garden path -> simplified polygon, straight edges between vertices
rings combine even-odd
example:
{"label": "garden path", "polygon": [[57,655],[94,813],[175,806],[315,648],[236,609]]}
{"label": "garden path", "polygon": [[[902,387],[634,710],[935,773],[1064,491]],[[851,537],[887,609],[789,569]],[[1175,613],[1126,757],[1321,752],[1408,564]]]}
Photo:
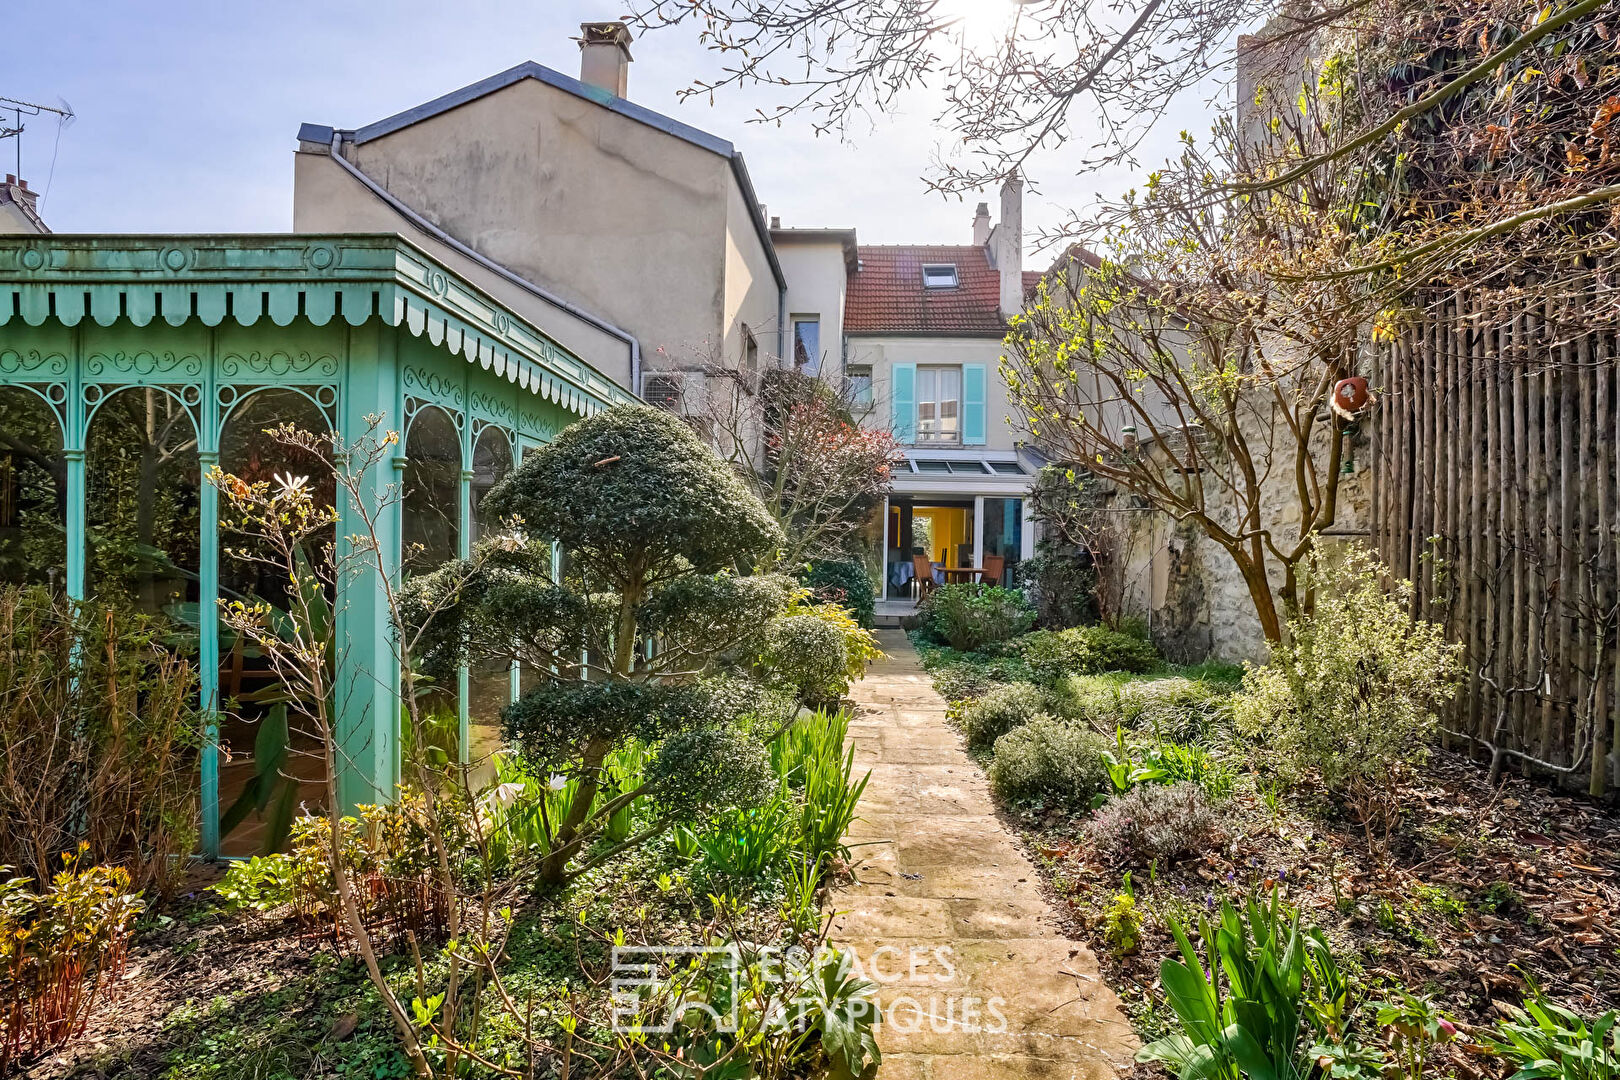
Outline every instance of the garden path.
{"label": "garden path", "polygon": [[1000,1080],[1030,1076],[1061,1080],[1106,1080],[1128,1065],[1138,1044],[1114,994],[1101,979],[1095,957],[1084,944],[1065,937],[1041,892],[1037,870],[996,815],[986,779],[967,754],[912,646],[900,631],[881,631],[879,640],[888,656],[851,690],[857,709],[849,729],[859,771],[870,769],[871,777],[852,833],[856,883],[832,895],[834,944],[853,950],[886,1007],[878,1041],[884,1056],[877,1080]]}

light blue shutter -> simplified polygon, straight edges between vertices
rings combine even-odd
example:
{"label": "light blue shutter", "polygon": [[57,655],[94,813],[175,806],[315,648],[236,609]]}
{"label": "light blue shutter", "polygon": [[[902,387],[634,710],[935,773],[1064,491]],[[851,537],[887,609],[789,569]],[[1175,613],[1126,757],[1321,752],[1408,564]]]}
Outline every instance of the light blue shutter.
{"label": "light blue shutter", "polygon": [[916,437],[915,364],[897,364],[892,366],[891,408],[892,428],[897,439],[904,443],[914,442]]}
{"label": "light blue shutter", "polygon": [[982,364],[963,365],[963,401],[962,405],[963,445],[984,445],[986,441],[986,366]]}

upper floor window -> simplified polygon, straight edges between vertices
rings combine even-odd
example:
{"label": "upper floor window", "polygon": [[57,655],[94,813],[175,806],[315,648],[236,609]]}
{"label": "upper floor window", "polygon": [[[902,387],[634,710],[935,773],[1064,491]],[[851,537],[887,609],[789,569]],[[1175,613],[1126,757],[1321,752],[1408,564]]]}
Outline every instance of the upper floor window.
{"label": "upper floor window", "polygon": [[795,366],[801,368],[806,375],[818,375],[822,357],[819,339],[819,316],[794,316],[792,320],[793,338],[793,358]]}
{"label": "upper floor window", "polygon": [[873,373],[870,365],[848,365],[845,369],[845,387],[850,404],[857,407],[864,407],[873,405]]}
{"label": "upper floor window", "polygon": [[918,443],[959,443],[962,435],[961,415],[962,368],[958,365],[945,366],[917,366],[915,391],[917,414],[916,439]]}
{"label": "upper floor window", "polygon": [[924,288],[937,289],[956,288],[958,284],[957,267],[953,264],[936,264],[922,266]]}

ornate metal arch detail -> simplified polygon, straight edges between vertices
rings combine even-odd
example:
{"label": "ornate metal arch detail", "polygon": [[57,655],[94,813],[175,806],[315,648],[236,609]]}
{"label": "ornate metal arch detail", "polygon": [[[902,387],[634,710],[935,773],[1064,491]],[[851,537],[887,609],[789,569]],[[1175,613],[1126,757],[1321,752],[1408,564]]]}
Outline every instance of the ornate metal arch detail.
{"label": "ornate metal arch detail", "polygon": [[[412,397],[420,400],[422,404],[434,404],[446,407],[458,416],[466,411],[467,397],[463,381],[445,376],[414,365],[405,365],[401,373],[408,404]],[[407,403],[407,415],[411,408]],[[458,428],[462,425],[458,419]]]}
{"label": "ornate metal arch detail", "polygon": [[510,398],[489,394],[479,391],[472,391],[468,398],[468,413],[475,418],[475,423],[494,424],[512,431],[516,428],[518,421],[518,408]]}
{"label": "ornate metal arch detail", "polygon": [[326,422],[328,431],[335,431],[337,427],[338,388],[330,384],[306,385],[268,384],[252,385],[233,385],[220,385],[216,390],[216,399],[218,406],[218,436],[222,440],[226,426],[239,407],[250,397],[268,390],[287,390],[304,397],[314,405]]}
{"label": "ornate metal arch detail", "polygon": [[69,398],[69,388],[65,382],[31,382],[0,380],[0,390],[15,388],[38,397],[50,411],[56,422],[63,441],[64,448],[68,447],[68,426],[66,409]]}
{"label": "ornate metal arch detail", "polygon": [[329,380],[337,377],[340,369],[340,360],[332,354],[301,351],[274,350],[269,352],[227,352],[218,357],[217,376],[223,380],[246,379],[256,381],[266,378],[304,382]]}
{"label": "ornate metal arch detail", "polygon": [[165,394],[175,400],[187,414],[193,425],[193,432],[200,437],[202,432],[200,409],[203,399],[203,387],[195,383],[167,384],[132,382],[107,384],[87,384],[83,389],[84,416],[83,421],[86,440],[99,409],[111,398],[122,392],[132,390],[154,390]]}
{"label": "ornate metal arch detail", "polygon": [[458,433],[465,431],[466,419],[463,413],[440,402],[423,400],[407,396],[405,402],[405,414],[406,422],[401,433],[402,440],[408,440],[412,426],[420,415],[431,410],[437,410],[445,414]]}
{"label": "ornate metal arch detail", "polygon": [[190,352],[140,350],[136,351],[91,352],[82,359],[82,371],[86,382],[114,381],[134,385],[169,385],[202,378],[207,362],[204,356]]}

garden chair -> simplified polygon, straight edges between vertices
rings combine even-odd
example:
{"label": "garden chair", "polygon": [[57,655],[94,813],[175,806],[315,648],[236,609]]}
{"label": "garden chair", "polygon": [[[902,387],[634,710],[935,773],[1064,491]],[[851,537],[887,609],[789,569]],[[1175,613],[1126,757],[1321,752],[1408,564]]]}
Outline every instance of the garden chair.
{"label": "garden chair", "polygon": [[992,585],[1001,585],[1006,561],[1005,555],[984,555],[982,562],[982,573],[980,579],[981,583]]}
{"label": "garden chair", "polygon": [[917,600],[919,604],[935,586],[934,577],[934,568],[930,559],[925,555],[913,555],[914,577],[917,587]]}

